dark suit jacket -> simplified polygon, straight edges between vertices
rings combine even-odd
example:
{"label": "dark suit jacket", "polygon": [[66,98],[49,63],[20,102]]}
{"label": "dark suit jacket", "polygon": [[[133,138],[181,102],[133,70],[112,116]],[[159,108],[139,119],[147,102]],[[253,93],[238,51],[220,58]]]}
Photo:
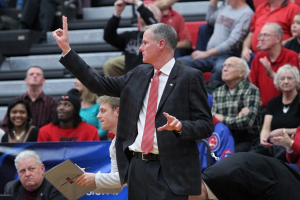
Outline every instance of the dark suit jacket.
{"label": "dark suit jacket", "polygon": [[[207,100],[207,94],[204,85],[204,81],[202,73],[198,70],[182,65],[176,62],[170,74],[159,104],[155,120],[156,129],[165,124],[167,121],[162,112],[167,112],[180,120],[182,124],[182,134],[179,135],[171,131],[165,131],[157,132],[157,139],[162,170],[168,184],[171,189],[175,194],[182,195],[193,195],[200,194],[201,184],[201,170],[199,158],[199,151],[197,147],[196,141],[210,136],[213,131],[213,127],[210,109]],[[128,146],[134,143],[137,134],[137,123],[142,106],[150,81],[153,76],[154,70],[153,66],[148,64],[143,64],[138,66],[134,69],[123,76],[119,77],[104,77],[94,74],[89,66],[72,50],[59,61],[91,91],[100,95],[106,95],[120,97],[120,108],[116,142],[117,160],[118,168],[122,184],[126,181],[129,163],[133,153],[128,150]]]}
{"label": "dark suit jacket", "polygon": [[265,156],[255,153],[243,152],[245,153],[237,153],[229,156],[208,168],[203,174],[202,178],[219,200],[293,200],[300,199],[300,178],[299,174],[288,166],[283,162],[277,159]]}
{"label": "dark suit jacket", "polygon": [[[36,200],[66,200],[66,198],[49,182],[45,179],[44,180],[41,186],[39,187]],[[15,180],[8,182],[5,186],[4,190],[4,194],[8,194],[13,196],[16,200],[23,200],[24,198],[24,192],[25,190],[23,186],[20,181],[21,180]]]}

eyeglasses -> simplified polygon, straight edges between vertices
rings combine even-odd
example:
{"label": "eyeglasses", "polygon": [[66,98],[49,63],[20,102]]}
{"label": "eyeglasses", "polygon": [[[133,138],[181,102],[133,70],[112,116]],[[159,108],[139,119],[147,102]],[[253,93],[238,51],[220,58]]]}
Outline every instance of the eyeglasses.
{"label": "eyeglasses", "polygon": [[268,38],[273,35],[277,35],[275,34],[262,33],[257,36],[258,40],[259,40],[263,38]]}
{"label": "eyeglasses", "polygon": [[287,76],[289,77],[279,77],[279,81],[285,81],[287,79],[289,81],[291,81],[295,78],[293,77]]}

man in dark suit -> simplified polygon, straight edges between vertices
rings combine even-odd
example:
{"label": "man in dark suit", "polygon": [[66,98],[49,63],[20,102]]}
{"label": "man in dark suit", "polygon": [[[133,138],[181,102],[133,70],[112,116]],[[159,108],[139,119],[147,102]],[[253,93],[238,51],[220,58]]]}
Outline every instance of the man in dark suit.
{"label": "man in dark suit", "polygon": [[202,193],[200,200],[212,199],[213,200],[292,200],[299,199],[300,195],[300,175],[283,162],[277,159],[254,153],[244,152],[240,152],[229,156],[208,168],[203,174]]}
{"label": "man in dark suit", "polygon": [[[138,66],[123,76],[119,77],[105,77],[97,75],[90,68],[70,47],[68,37],[67,19],[63,16],[63,30],[59,29],[52,33],[63,53],[60,62],[91,91],[100,95],[106,95],[120,97],[120,109],[116,142],[116,148],[117,162],[121,183],[128,182],[128,199],[133,200],[145,200],[149,199],[170,200],[187,200],[189,195],[201,195],[201,170],[199,158],[199,152],[196,141],[210,136],[213,131],[213,127],[211,114],[207,99],[202,72],[177,63],[173,57],[177,42],[177,33],[172,27],[165,24],[153,24],[145,31],[140,49],[142,53],[144,64]],[[145,135],[143,129],[153,122],[153,132],[150,150],[144,150],[143,143]],[[152,83],[159,81],[156,87],[157,97],[148,101],[148,97],[152,95]],[[147,108],[153,107],[152,120],[149,120]],[[154,99],[158,101],[156,107],[148,104]],[[158,71],[162,73],[159,75],[152,75]]]}
{"label": "man in dark suit", "polygon": [[51,183],[44,179],[43,174],[45,171],[45,167],[40,158],[38,154],[33,151],[26,150],[18,154],[15,159],[15,165],[20,179],[18,180],[11,181],[7,183],[4,190],[4,194],[8,194],[13,196],[16,200],[23,199],[49,200],[67,200]]}

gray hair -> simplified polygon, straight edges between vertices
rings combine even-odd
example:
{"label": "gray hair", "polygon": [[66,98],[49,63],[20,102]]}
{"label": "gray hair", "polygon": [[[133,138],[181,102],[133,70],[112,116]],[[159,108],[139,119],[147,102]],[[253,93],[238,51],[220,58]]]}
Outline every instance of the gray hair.
{"label": "gray hair", "polygon": [[243,78],[246,79],[247,79],[248,75],[249,75],[250,71],[249,67],[247,63],[244,59],[239,58],[238,67],[240,70],[244,70],[245,72]]}
{"label": "gray hair", "polygon": [[149,26],[146,27],[146,31],[148,29],[152,30],[153,34],[153,38],[155,42],[157,42],[162,39],[166,41],[166,43],[167,47],[174,51],[175,51],[177,44],[178,40],[178,36],[177,33],[174,28],[166,24],[162,23],[156,23],[158,24],[153,24]]}
{"label": "gray hair", "polygon": [[283,38],[283,30],[281,26],[276,23],[271,23],[273,22],[269,23],[266,23],[264,26],[268,25],[273,27],[274,31],[273,32],[277,34],[281,37],[281,41]]}
{"label": "gray hair", "polygon": [[292,72],[292,73],[294,76],[296,83],[296,88],[298,91],[299,87],[300,79],[299,72],[298,68],[293,66],[289,64],[286,64],[284,65],[278,69],[279,70],[275,73],[273,81],[276,88],[280,90],[279,83],[279,78],[281,74],[281,73],[285,72],[289,71],[287,72]]}
{"label": "gray hair", "polygon": [[101,104],[102,103],[107,103],[111,106],[112,110],[115,110],[119,107],[120,103],[120,98],[116,97],[114,97],[103,95],[104,96],[100,96],[97,101],[97,103]]}
{"label": "gray hair", "polygon": [[37,153],[31,150],[26,150],[24,151],[23,151],[16,156],[15,161],[14,159],[16,169],[18,170],[18,164],[20,160],[23,160],[31,157],[35,158],[36,163],[40,165],[42,164],[42,163],[41,159]]}

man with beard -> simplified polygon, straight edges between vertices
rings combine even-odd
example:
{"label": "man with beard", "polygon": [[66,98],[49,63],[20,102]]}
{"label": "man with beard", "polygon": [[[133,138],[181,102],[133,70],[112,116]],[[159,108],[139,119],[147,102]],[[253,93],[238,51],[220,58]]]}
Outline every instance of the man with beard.
{"label": "man with beard", "polygon": [[78,90],[72,89],[66,95],[62,96],[59,102],[57,109],[56,108],[57,113],[53,122],[41,128],[39,134],[38,138],[38,142],[55,141],[96,141],[100,140],[98,134],[97,128],[85,122],[83,122],[79,114],[80,107],[81,103],[78,94]]}

